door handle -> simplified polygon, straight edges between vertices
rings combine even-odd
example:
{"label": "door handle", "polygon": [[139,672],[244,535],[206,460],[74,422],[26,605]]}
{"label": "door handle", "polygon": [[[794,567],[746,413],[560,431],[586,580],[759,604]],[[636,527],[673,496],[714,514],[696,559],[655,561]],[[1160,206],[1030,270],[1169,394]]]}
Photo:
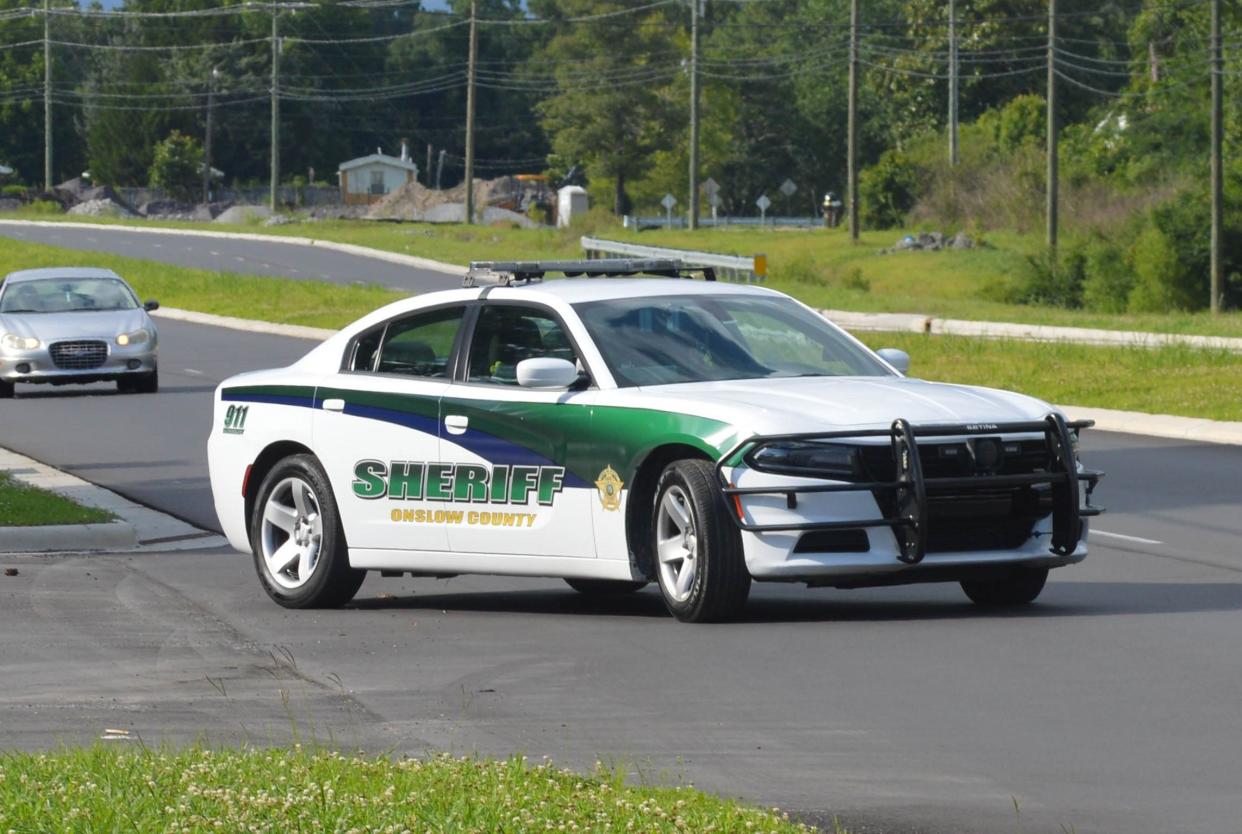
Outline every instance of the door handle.
{"label": "door handle", "polygon": [[328,411],[343,412],[345,405],[344,399],[340,398],[330,398],[322,400],[322,408]]}
{"label": "door handle", "polygon": [[448,415],[445,419],[445,426],[448,433],[455,435],[460,435],[465,433],[468,428],[468,417],[461,415]]}

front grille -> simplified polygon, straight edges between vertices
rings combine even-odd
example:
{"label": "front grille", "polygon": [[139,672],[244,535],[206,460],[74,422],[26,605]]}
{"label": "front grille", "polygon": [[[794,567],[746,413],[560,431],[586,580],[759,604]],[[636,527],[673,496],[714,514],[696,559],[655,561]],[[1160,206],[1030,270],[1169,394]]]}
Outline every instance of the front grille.
{"label": "front grille", "polygon": [[[927,554],[1018,549],[1029,539],[1036,522],[1052,513],[1051,494],[1047,487],[979,488],[938,489],[928,486]],[[996,441],[999,454],[987,467],[983,465],[978,450],[967,442],[923,444],[919,446],[919,456],[925,478],[955,478],[977,476],[1030,474],[1049,471],[1051,464],[1049,448],[1044,440]],[[868,476],[876,480],[891,480],[896,477],[896,466],[890,445],[864,447],[863,462]],[[895,493],[877,490],[873,493],[884,514],[891,516],[897,512]]]}
{"label": "front grille", "polygon": [[97,368],[103,365],[107,358],[108,351],[106,342],[97,340],[75,340],[57,342],[50,345],[49,351],[54,364],[59,368],[69,370],[81,370]]}

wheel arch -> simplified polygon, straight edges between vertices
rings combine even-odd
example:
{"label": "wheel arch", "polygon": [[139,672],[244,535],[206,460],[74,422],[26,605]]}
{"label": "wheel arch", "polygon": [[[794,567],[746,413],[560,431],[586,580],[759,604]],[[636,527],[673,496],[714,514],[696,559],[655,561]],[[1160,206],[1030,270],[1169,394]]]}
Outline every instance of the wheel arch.
{"label": "wheel arch", "polygon": [[315,455],[308,447],[295,441],[284,440],[271,443],[262,450],[251,465],[244,494],[244,505],[246,532],[248,537],[252,534],[251,525],[255,503],[259,489],[267,475],[278,462],[286,458],[300,454]]}
{"label": "wheel arch", "polygon": [[678,460],[697,459],[713,462],[714,458],[701,447],[687,443],[675,442],[663,444],[652,449],[642,459],[635,472],[626,505],[626,536],[631,559],[642,575],[651,580],[655,580],[655,564],[649,545],[649,534],[651,526],[651,509],[660,475],[668,465]]}

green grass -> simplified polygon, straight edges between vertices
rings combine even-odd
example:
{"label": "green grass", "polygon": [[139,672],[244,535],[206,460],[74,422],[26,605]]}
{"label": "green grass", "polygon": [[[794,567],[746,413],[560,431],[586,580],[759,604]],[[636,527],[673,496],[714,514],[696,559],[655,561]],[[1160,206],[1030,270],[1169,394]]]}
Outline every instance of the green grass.
{"label": "green grass", "polygon": [[[141,259],[27,243],[0,237],[0,260],[6,271],[47,266],[93,266],[113,269],[130,283],[142,299],[157,298],[162,305],[227,316],[328,328],[338,328],[382,305],[401,298],[405,295],[376,285],[342,285],[319,281],[272,278],[185,268]],[[359,275],[357,280],[366,280],[367,276]]]}
{"label": "green grass", "polygon": [[532,765],[520,756],[501,762],[471,758],[391,759],[306,750],[215,750],[197,747],[180,750],[124,750],[97,746],[48,754],[11,753],[0,756],[0,831],[252,832],[440,832],[450,834],[509,832],[716,832],[792,834],[809,830],[776,813],[717,798],[690,788],[627,787],[619,775],[602,771],[587,777],[546,764]]}
{"label": "green grass", "polygon": [[911,377],[984,386],[1018,391],[1055,403],[1235,421],[1242,420],[1242,355],[1176,346],[1149,349],[1138,347],[1107,348],[1058,343],[1038,343],[915,334],[869,333],[859,335],[870,347],[897,347],[911,354]]}
{"label": "green grass", "polygon": [[112,521],[115,517],[107,511],[83,506],[63,496],[20,483],[4,472],[0,472],[0,525],[14,527],[93,523],[104,523]]}
{"label": "green grass", "polygon": [[[629,232],[592,215],[584,227],[568,230],[355,221],[299,222],[276,227],[244,226],[244,231],[283,236],[303,236],[349,243],[460,264],[473,260],[580,257],[579,237],[584,233],[617,240],[747,255],[766,253],[769,261],[769,286],[785,291],[815,307],[880,312],[907,312],[952,318],[1242,337],[1242,311],[1213,316],[1207,313],[1120,315],[1002,303],[983,297],[987,287],[1028,269],[1028,257],[1042,251],[1039,236],[992,232],[985,236],[986,247],[963,251],[878,253],[898,241],[903,231],[864,232],[855,246],[843,229],[785,230],[742,228]],[[161,222],[153,225],[221,231],[231,227],[202,223]],[[66,218],[110,224],[149,225],[148,221]]]}

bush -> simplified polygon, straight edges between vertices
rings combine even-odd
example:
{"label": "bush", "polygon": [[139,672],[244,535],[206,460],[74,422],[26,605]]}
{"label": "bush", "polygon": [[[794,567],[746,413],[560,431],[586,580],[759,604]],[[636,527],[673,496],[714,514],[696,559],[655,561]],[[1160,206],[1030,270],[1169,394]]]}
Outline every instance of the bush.
{"label": "bush", "polygon": [[[1146,226],[1138,236],[1130,253],[1137,279],[1130,296],[1129,309],[1135,312],[1163,312],[1171,310],[1196,310],[1209,306],[1210,264],[1210,208],[1205,196],[1197,189],[1182,191],[1150,211]],[[1226,252],[1226,269],[1228,273],[1230,257]],[[1226,228],[1226,241],[1231,236]]]}
{"label": "bush", "polygon": [[1085,253],[1083,292],[1083,305],[1091,309],[1109,313],[1125,313],[1130,295],[1137,281],[1131,261],[1122,247],[1104,240],[1096,240],[1087,246]]}
{"label": "bush", "polygon": [[162,188],[174,199],[189,200],[201,185],[203,153],[201,148],[193,138],[174,130],[168,137],[155,146],[153,162],[149,170],[150,185]]}
{"label": "bush", "polygon": [[1025,144],[1042,144],[1046,139],[1046,110],[1044,97],[1038,95],[1028,94],[1018,96],[1010,100],[994,116],[992,120],[996,142],[1005,149],[1014,150]]}
{"label": "bush", "polygon": [[0,196],[8,198],[16,198],[24,201],[27,198],[28,192],[27,186],[12,184],[0,186]]}
{"label": "bush", "polygon": [[861,172],[859,186],[862,215],[862,222],[869,228],[890,228],[903,225],[906,214],[914,205],[917,198],[918,178],[916,166],[898,150],[890,150],[885,152],[875,164]]}
{"label": "bush", "polygon": [[1049,306],[1067,308],[1082,307],[1087,258],[1082,246],[1063,246],[1057,256],[1045,253],[1027,258],[1027,267],[1022,273],[984,288],[982,294],[987,299],[1006,303]]}

